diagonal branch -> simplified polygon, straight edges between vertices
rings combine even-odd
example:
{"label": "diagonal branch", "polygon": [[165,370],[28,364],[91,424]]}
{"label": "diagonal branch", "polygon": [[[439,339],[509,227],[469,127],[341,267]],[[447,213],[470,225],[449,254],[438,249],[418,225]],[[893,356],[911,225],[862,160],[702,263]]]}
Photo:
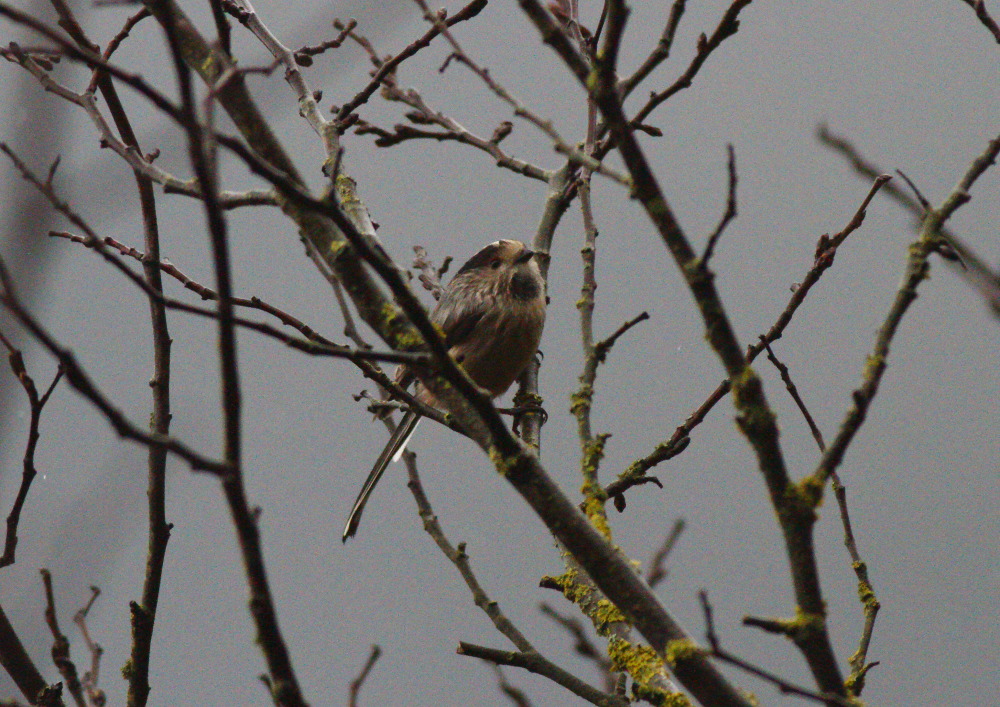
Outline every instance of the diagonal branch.
{"label": "diagonal branch", "polygon": [[580,697],[594,704],[604,707],[627,707],[628,702],[602,692],[591,686],[549,660],[537,650],[503,612],[498,603],[489,598],[472,569],[463,543],[453,546],[441,527],[422,486],[413,454],[405,455],[409,478],[408,486],[416,501],[424,527],[442,552],[456,568],[472,594],[475,604],[490,618],[496,629],[515,646],[516,651],[501,651],[474,646],[461,641],[457,653],[482,658],[497,664],[515,665],[546,677]]}
{"label": "diagonal branch", "polygon": [[989,142],[984,152],[975,159],[952,191],[939,207],[930,209],[925,216],[918,239],[910,248],[904,275],[893,302],[879,331],[873,352],[869,357],[863,373],[863,384],[853,394],[853,403],[848,411],[837,435],[826,451],[813,474],[813,480],[821,488],[831,473],[839,466],[849,445],[865,420],[868,408],[876,394],[887,365],[887,358],[892,340],[903,317],[917,296],[917,287],[929,274],[929,257],[945,223],[956,210],[970,199],[969,190],[975,182],[995,161],[1000,153],[1000,135]]}
{"label": "diagonal branch", "polygon": [[[774,342],[781,337],[801,304],[822,275],[833,263],[837,250],[850,235],[862,225],[870,202],[881,189],[892,186],[888,175],[879,175],[876,179],[863,201],[846,226],[834,236],[822,235],[817,244],[813,265],[801,281],[793,289],[793,293],[785,308],[768,331],[747,349],[747,361],[752,363],[764,348],[764,343]],[[674,432],[668,440],[658,445],[651,453],[631,464],[607,489],[609,496],[623,498],[622,493],[630,487],[650,478],[644,475],[650,468],[681,453],[688,446],[690,432],[704,420],[708,413],[730,390],[730,382],[727,378],[715,390]]]}
{"label": "diagonal branch", "polygon": [[[737,340],[713,281],[713,275],[701,264],[669,206],[635,136],[632,124],[625,115],[617,89],[615,57],[628,13],[623,0],[609,0],[608,27],[603,47],[597,56],[595,75],[584,78],[582,82],[600,110],[634,183],[633,196],[642,204],[684,277],[703,318],[708,339],[732,381],[738,424],[754,450],[774,507],[780,519],[799,613],[807,618],[808,630],[798,633],[796,641],[821,689],[839,695],[844,695],[843,680],[826,627],[825,609],[813,545],[812,530],[816,516],[812,498],[789,478],[779,443],[775,416],[767,402],[760,379],[751,369]],[[539,7],[540,12],[529,13],[533,20],[542,15],[547,21],[538,22],[543,38],[551,33],[552,18]],[[571,70],[579,77],[577,53],[557,49]],[[521,7],[538,6],[537,0],[521,0]],[[678,671],[678,676],[688,689],[694,689]],[[742,699],[733,693],[728,699]]]}
{"label": "diagonal branch", "polygon": [[984,0],[961,0],[966,4],[972,8],[980,21],[994,37],[999,44],[1000,42],[1000,27],[986,9]]}
{"label": "diagonal branch", "polygon": [[[1000,317],[1000,272],[979,256],[951,230],[942,226],[939,232],[940,237],[957,255],[960,264],[953,268],[975,289],[983,296],[995,316]],[[821,144],[833,150],[845,158],[859,175],[871,177],[879,173],[879,169],[863,157],[856,147],[844,137],[832,133],[827,126],[821,124],[817,130],[817,137]],[[924,209],[917,199],[906,191],[889,184],[885,190],[886,194],[914,215],[918,231],[924,217]]]}

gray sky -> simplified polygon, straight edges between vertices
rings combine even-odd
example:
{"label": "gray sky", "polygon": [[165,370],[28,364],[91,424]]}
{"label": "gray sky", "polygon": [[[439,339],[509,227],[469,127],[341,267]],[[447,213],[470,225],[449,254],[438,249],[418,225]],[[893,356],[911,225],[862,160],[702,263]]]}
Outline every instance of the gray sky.
{"label": "gray sky", "polygon": [[[642,140],[671,204],[698,248],[725,206],[726,143],[737,150],[740,212],[715,251],[717,284],[739,336],[748,343],[769,327],[810,265],[817,237],[843,229],[870,187],[814,139],[816,124],[826,122],[887,170],[903,169],[937,205],[998,130],[1000,57],[996,43],[963,2],[755,2],[742,15],[740,32],[711,57],[692,87],[664,104],[650,120],[665,136]],[[341,705],[373,642],[386,650],[362,692],[362,705],[503,704],[490,669],[453,653],[459,640],[507,648],[422,528],[400,466],[390,469],[368,508],[356,539],[342,547],[341,524],[386,434],[350,395],[372,385],[346,363],[309,359],[247,332],[240,336],[249,499],[261,507],[263,540],[280,619],[308,701]],[[956,273],[937,259],[894,343],[882,389],[842,468],[858,540],[882,605],[869,658],[877,661],[864,696],[868,704],[985,704],[995,696],[998,577],[998,325]],[[64,385],[45,413],[36,480],[22,519],[18,564],[0,571],[0,599],[41,666],[48,653],[38,566],[52,569],[65,626],[94,583],[103,589],[90,628],[106,650],[101,683],[117,705],[126,689],[118,673],[128,654],[128,602],[140,596],[145,542],[145,452],[118,440],[105,421]],[[696,637],[704,636],[696,591],[708,589],[724,646],[808,685],[802,660],[787,642],[740,626],[743,615],[788,616],[793,608],[784,552],[760,475],[726,400],[696,431],[686,453],[656,469],[665,489],[646,486],[629,494],[627,512],[611,516],[616,540],[630,556],[646,563],[678,516],[688,522],[658,596]],[[594,196],[599,238],[596,332],[601,338],[644,309],[652,317],[621,340],[598,376],[594,428],[613,433],[601,471],[605,482],[668,436],[722,380],[722,369],[706,344],[693,302],[655,231],[618,186],[598,178]],[[167,516],[174,523],[153,653],[151,705],[267,704],[233,533],[217,483],[172,461]],[[545,186],[497,168],[488,157],[463,146],[409,143],[387,152],[352,134],[344,159],[391,253],[408,264],[413,243],[460,260],[501,236],[530,240],[540,215]],[[483,586],[541,651],[589,681],[593,671],[572,654],[570,639],[537,612],[539,601],[573,612],[559,596],[537,587],[540,576],[561,572],[559,555],[538,521],[471,443],[425,423],[414,443],[427,492],[451,541],[464,541]],[[913,233],[909,216],[879,197],[776,346],[827,439],[836,432],[898,282]],[[148,416],[151,361],[146,301],[94,255],[62,242],[49,263],[15,243],[8,223],[2,253],[47,273],[36,311],[133,420]],[[578,325],[581,219],[573,210],[555,237],[541,385],[550,419],[543,432],[542,460],[567,493],[579,493],[578,444],[568,407],[581,367]],[[582,92],[511,2],[495,1],[457,36],[493,76],[575,142],[583,136]],[[233,212],[230,223],[238,295],[259,295],[334,337],[343,327],[328,288],[303,255],[294,230],[274,209]],[[100,233],[139,246],[142,239],[131,176],[80,115],[70,112],[58,186]],[[214,331],[204,323],[174,315],[174,434],[211,454],[220,442]],[[408,3],[259,3],[257,10],[292,47],[330,38],[332,17],[354,17],[382,54],[396,52],[425,29]],[[486,137],[510,112],[460,65],[436,73],[447,52],[437,44],[403,69],[399,81],[472,130]],[[844,662],[856,648],[863,621],[833,499],[827,498],[817,530],[817,548],[835,648]],[[189,199],[160,197],[164,255],[195,279],[211,283],[203,216]],[[323,154],[278,73],[250,80],[262,107],[316,186]],[[998,171],[982,177],[951,226],[988,261],[997,263]],[[809,473],[817,460],[816,446],[771,366],[758,360],[793,475]],[[366,79],[367,61],[354,46],[319,57],[306,76],[327,106],[352,96]],[[28,406],[4,371],[6,415],[0,452],[0,503],[6,516],[18,484]],[[647,85],[662,89],[687,66],[699,32],[712,32],[726,2],[690,2],[670,60]],[[636,67],[662,30],[669,3],[635,3],[621,65]],[[162,166],[187,176],[176,130],[131,97],[147,149],[163,148]],[[162,39],[147,20],[123,49],[118,61],[164,84]],[[531,127],[518,121],[504,149],[549,169],[561,160]],[[577,704],[576,698],[538,678],[509,670],[537,705]],[[4,104],[0,140],[15,142],[31,115]],[[731,675],[765,704],[800,703],[738,673]],[[118,27],[122,11],[101,9],[89,21],[102,42]],[[266,64],[265,52],[236,28],[242,65]],[[375,100],[364,117],[385,127],[399,121],[399,109]],[[17,147],[42,171],[58,149],[21,143]],[[29,345],[28,369],[47,382],[53,363]],[[227,166],[227,188],[253,185],[236,164]],[[3,189],[15,189],[18,176],[2,161]],[[3,78],[12,87],[24,72],[5,63]],[[21,36],[4,23],[5,40]]]}

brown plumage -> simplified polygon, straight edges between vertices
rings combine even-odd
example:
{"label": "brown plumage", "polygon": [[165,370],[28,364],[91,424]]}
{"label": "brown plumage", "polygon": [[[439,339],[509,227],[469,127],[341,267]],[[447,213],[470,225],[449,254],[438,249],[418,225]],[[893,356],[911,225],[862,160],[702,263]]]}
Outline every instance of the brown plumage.
{"label": "brown plumage", "polygon": [[[521,374],[537,350],[544,324],[546,304],[545,284],[532,251],[519,241],[501,240],[482,248],[459,270],[443,293],[430,317],[443,331],[451,355],[463,368],[472,380],[492,397],[501,396]],[[353,507],[343,533],[344,542],[356,532],[360,516],[374,487],[389,464],[400,456],[420,419],[419,413],[408,411],[375,463]],[[432,407],[439,405],[433,394],[418,382],[415,396]],[[407,384],[413,376],[404,366],[397,373],[397,381]]]}

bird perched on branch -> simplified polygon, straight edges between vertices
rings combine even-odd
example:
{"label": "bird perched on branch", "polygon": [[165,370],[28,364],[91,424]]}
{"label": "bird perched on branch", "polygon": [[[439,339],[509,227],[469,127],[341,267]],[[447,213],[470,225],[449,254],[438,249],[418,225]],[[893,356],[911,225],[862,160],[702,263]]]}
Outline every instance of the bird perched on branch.
{"label": "bird perched on branch", "polygon": [[[501,240],[485,246],[464,264],[444,291],[429,319],[442,330],[450,354],[474,382],[494,398],[503,394],[520,375],[536,353],[544,325],[546,305],[545,285],[534,253],[519,241]],[[419,412],[408,410],[372,468],[355,502],[343,532],[343,542],[355,534],[363,510],[373,489],[389,464],[401,456],[420,419]],[[420,401],[432,406],[439,406],[435,396],[418,381],[415,395]],[[405,386],[415,377],[406,366],[400,366],[395,379]]]}

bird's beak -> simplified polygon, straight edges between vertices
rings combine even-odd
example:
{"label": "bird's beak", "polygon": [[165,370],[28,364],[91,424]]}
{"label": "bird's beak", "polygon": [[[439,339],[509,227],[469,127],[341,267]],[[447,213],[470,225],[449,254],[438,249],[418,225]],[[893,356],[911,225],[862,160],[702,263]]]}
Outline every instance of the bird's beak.
{"label": "bird's beak", "polygon": [[524,263],[530,260],[536,253],[530,249],[525,248],[523,252],[519,255],[515,261],[516,264]]}

